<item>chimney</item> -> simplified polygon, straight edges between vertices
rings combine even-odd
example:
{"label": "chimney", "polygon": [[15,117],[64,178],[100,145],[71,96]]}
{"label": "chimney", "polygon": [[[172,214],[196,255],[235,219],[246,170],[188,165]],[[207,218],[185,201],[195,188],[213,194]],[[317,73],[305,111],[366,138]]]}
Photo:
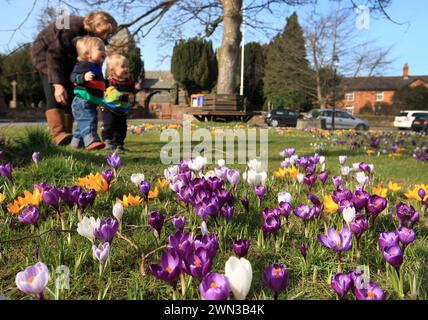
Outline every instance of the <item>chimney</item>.
{"label": "chimney", "polygon": [[406,81],[409,77],[409,67],[408,63],[406,63],[403,68],[403,77]]}

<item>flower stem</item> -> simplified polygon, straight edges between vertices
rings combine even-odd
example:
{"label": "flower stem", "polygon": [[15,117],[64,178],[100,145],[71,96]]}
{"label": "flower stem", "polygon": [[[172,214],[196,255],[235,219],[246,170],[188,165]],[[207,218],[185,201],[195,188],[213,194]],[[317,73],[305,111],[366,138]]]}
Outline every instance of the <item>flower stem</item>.
{"label": "flower stem", "polygon": [[182,271],[180,275],[181,282],[182,298],[184,301],[186,294],[186,290],[185,275]]}

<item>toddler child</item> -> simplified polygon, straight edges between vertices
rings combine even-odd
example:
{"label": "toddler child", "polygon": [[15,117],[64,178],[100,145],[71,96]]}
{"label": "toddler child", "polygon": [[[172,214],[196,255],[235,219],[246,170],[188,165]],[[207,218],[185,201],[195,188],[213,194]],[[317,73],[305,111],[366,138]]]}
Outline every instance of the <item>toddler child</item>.
{"label": "toddler child", "polygon": [[71,75],[71,81],[76,85],[74,90],[75,96],[72,103],[72,112],[77,124],[71,143],[71,147],[79,148],[82,142],[84,146],[87,150],[93,150],[105,148],[105,144],[101,141],[97,132],[98,119],[97,112],[97,107],[102,103],[105,89],[105,84],[102,69],[102,65],[106,57],[105,46],[104,42],[100,38],[85,36],[77,39],[76,48],[78,56],[78,60]]}
{"label": "toddler child", "polygon": [[113,54],[107,58],[107,70],[108,74],[107,87],[105,94],[105,100],[102,107],[103,111],[103,123],[102,138],[106,146],[105,149],[118,149],[122,151],[128,151],[124,146],[124,142],[127,132],[127,115],[130,109],[131,103],[135,102],[135,92],[134,83],[129,78],[129,64],[127,59],[123,55]]}

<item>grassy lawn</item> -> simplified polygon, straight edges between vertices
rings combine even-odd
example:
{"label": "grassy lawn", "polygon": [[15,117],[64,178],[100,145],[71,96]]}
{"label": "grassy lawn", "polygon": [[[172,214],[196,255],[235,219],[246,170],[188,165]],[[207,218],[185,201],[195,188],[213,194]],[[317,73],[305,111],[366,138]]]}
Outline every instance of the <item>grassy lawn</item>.
{"label": "grassy lawn", "polygon": [[[259,208],[254,192],[242,179],[235,194],[234,216],[228,224],[225,219],[207,220],[209,232],[217,234],[219,241],[218,252],[213,261],[212,272],[224,273],[225,262],[232,254],[231,245],[233,239],[249,239],[251,244],[247,258],[252,264],[253,280],[247,299],[272,299],[272,294],[264,284],[261,275],[265,267],[277,262],[286,267],[290,274],[289,286],[280,294],[279,299],[337,299],[329,284],[330,277],[337,272],[337,254],[321,245],[317,239],[317,233],[325,234],[327,228],[334,227],[340,231],[345,223],[339,213],[324,214],[308,223],[306,237],[304,223],[295,215],[291,215],[287,226],[283,220],[283,225],[276,238],[263,236],[261,211],[265,208],[277,208],[277,192],[288,191],[293,195],[293,207],[308,202],[306,195],[308,188],[290,177],[274,177],[273,172],[277,170],[284,159],[279,153],[286,148],[296,148],[298,156],[309,156],[315,153],[313,143],[325,143],[325,147],[317,151],[326,158],[326,169],[329,175],[328,182],[322,187],[319,180],[311,191],[321,199],[334,191],[332,177],[340,174],[339,155],[348,155],[347,165],[363,162],[373,164],[375,169],[372,179],[366,190],[372,194],[380,183],[386,188],[388,205],[361,238],[361,257],[357,255],[355,244],[350,251],[344,252],[342,270],[347,272],[363,265],[369,266],[370,276],[384,291],[386,299],[428,299],[428,224],[424,210],[418,201],[409,199],[404,194],[416,184],[428,183],[428,163],[411,158],[413,139],[417,145],[426,144],[426,137],[403,133],[385,134],[381,140],[388,141],[386,155],[368,146],[367,136],[347,137],[350,133],[342,132],[334,136],[320,132],[305,132],[287,129],[269,129],[269,165],[266,197]],[[108,151],[87,152],[53,145],[45,128],[37,127],[0,129],[0,135],[6,140],[0,148],[6,152],[5,162],[13,162],[13,183],[0,176],[0,192],[7,196],[1,205],[0,218],[0,294],[10,299],[29,299],[15,285],[15,275],[40,260],[49,267],[51,276],[45,296],[50,299],[172,299],[172,289],[170,285],[154,277],[148,270],[149,263],[159,263],[163,248],[147,256],[142,268],[142,254],[147,254],[167,244],[169,235],[175,232],[170,219],[178,213],[187,217],[185,231],[200,234],[201,218],[190,209],[178,201],[173,191],[168,187],[162,189],[158,182],[167,166],[160,162],[161,148],[166,144],[160,140],[161,125],[147,126],[141,134],[129,133],[125,144],[132,152],[121,153],[122,164],[108,192],[98,192],[94,205],[85,210],[84,215],[105,218],[112,216],[112,205],[126,194],[139,195],[139,190],[130,179],[132,173],[143,173],[153,188],[158,187],[159,195],[149,201],[148,208],[143,203],[134,207],[127,207],[123,218],[121,238],[117,234],[111,246],[111,255],[103,273],[99,276],[99,262],[92,257],[92,244],[77,233],[77,216],[74,208],[60,207],[66,218],[65,230],[61,230],[61,224],[56,213],[42,203],[40,207],[41,217],[37,227],[19,222],[16,215],[9,214],[5,206],[28,190],[32,192],[34,184],[46,182],[58,187],[75,185],[79,178],[108,169],[106,158]],[[395,230],[399,224],[395,214],[395,205],[401,201],[413,205],[420,213],[420,221],[414,227],[417,236],[415,242],[406,247],[404,260],[400,271],[403,290],[396,288],[394,270],[386,264],[377,243],[381,232]],[[147,211],[159,210],[165,217],[165,223],[158,241],[147,221]],[[69,268],[69,290],[55,290],[56,268],[63,265]],[[186,275],[186,299],[200,299],[199,281]],[[241,125],[235,123],[224,125],[206,123],[197,126],[208,126],[214,132]],[[355,172],[343,179],[346,187],[353,192],[356,188]],[[32,163],[31,156],[34,151],[40,151],[42,158],[38,165]],[[251,208],[246,212],[239,200],[247,194]],[[298,248],[303,242],[308,249],[307,262],[302,257]],[[396,140],[403,140],[399,152],[391,152],[390,147]],[[225,164],[230,168],[236,168],[244,173],[246,164]],[[392,192],[387,186],[390,181],[398,183],[400,190]],[[351,149],[349,143],[352,139],[362,143],[362,147]],[[334,138],[347,140],[345,144],[335,143]],[[181,285],[179,280],[177,297],[181,298]],[[213,169],[216,165],[210,164],[207,169]],[[370,156],[367,150],[375,150]],[[351,292],[348,297],[355,299]]]}

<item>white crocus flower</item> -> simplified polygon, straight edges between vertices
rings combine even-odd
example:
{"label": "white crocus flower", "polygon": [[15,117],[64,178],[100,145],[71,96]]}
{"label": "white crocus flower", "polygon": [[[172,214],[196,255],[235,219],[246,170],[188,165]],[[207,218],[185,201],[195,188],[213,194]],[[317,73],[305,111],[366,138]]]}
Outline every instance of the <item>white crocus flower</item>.
{"label": "white crocus flower", "polygon": [[320,156],[319,161],[319,162],[321,165],[324,164],[326,159],[325,156]]}
{"label": "white crocus flower", "polygon": [[252,268],[250,263],[247,259],[243,258],[238,259],[237,257],[231,256],[227,261],[225,267],[225,274],[229,281],[231,289],[236,299],[241,300],[245,300],[251,286],[253,274],[252,273]]}
{"label": "white crocus flower", "polygon": [[347,156],[339,156],[339,161],[340,165],[344,165],[347,159]]}
{"label": "white crocus flower", "polygon": [[208,231],[206,222],[204,220],[201,225],[201,232],[203,236],[208,235]]}
{"label": "white crocus flower", "polygon": [[357,172],[356,177],[356,179],[361,187],[362,187],[367,183],[369,178],[368,177],[364,172]]}
{"label": "white crocus flower", "polygon": [[374,165],[372,164],[370,164],[368,165],[370,169],[370,173],[373,173],[374,171]]}
{"label": "white crocus flower", "polygon": [[296,178],[297,178],[297,180],[299,184],[303,184],[305,176],[304,174],[299,173]]}
{"label": "white crocus flower", "polygon": [[194,159],[193,159],[188,163],[188,167],[192,170],[197,172],[201,172],[207,164],[207,158],[199,156],[198,156]]}
{"label": "white crocus flower", "polygon": [[243,178],[246,182],[252,186],[256,187],[261,185],[265,185],[267,178],[267,173],[263,171],[261,172],[257,172],[254,170],[247,170],[249,171],[245,172],[244,171]]}
{"label": "white crocus flower", "polygon": [[359,167],[359,163],[353,163],[353,167],[354,171],[358,172],[359,171],[360,171]]}
{"label": "white crocus flower", "polygon": [[282,192],[278,193],[278,203],[285,202],[286,202],[291,204],[292,200],[292,195],[290,193],[286,192]]}
{"label": "white crocus flower", "polygon": [[342,212],[343,218],[348,225],[355,219],[356,215],[356,211],[354,207],[345,207]]}
{"label": "white crocus flower", "polygon": [[92,217],[89,218],[85,216],[82,220],[82,221],[78,223],[77,231],[81,236],[85,237],[91,241],[95,239],[94,233],[94,229],[98,228],[98,227],[100,223],[100,218],[96,219]]}
{"label": "white crocus flower", "polygon": [[225,160],[224,159],[220,159],[218,162],[218,166],[220,167],[224,167],[225,165]]}
{"label": "white crocus flower", "polygon": [[345,176],[348,176],[351,171],[351,168],[347,166],[343,166],[345,167],[341,167],[341,174]]}
{"label": "white crocus flower", "polygon": [[139,186],[141,182],[145,180],[145,175],[141,173],[135,173],[137,174],[132,174],[130,178],[133,183],[138,187]]}
{"label": "white crocus flower", "polygon": [[113,207],[113,216],[119,221],[121,221],[123,216],[124,211],[124,207],[123,206],[120,202],[116,202]]}

